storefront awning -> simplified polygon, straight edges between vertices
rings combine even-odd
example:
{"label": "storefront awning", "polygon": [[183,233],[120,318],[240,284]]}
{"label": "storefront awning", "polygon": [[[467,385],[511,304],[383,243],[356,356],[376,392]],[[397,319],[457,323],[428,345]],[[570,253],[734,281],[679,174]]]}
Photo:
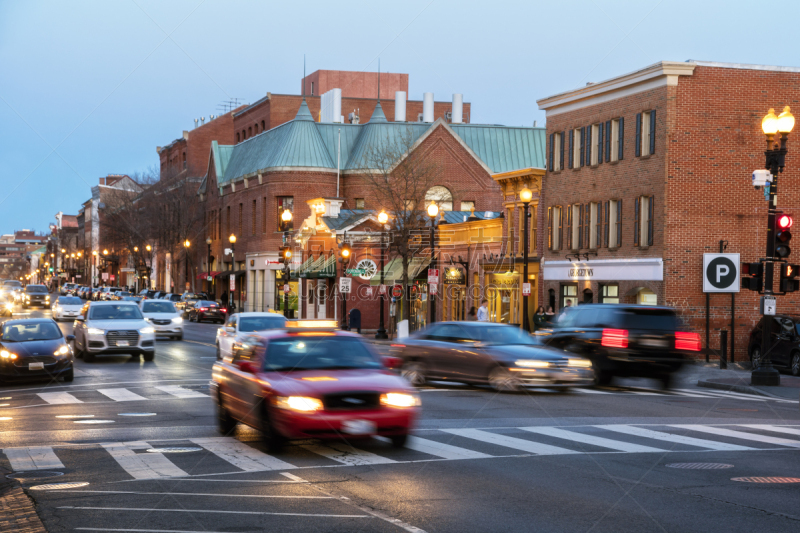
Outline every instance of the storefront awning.
{"label": "storefront awning", "polygon": [[205,280],[208,276],[214,277],[218,276],[221,272],[213,271],[211,272],[203,272],[199,273],[196,277],[196,279],[200,280],[201,279]]}
{"label": "storefront awning", "polygon": [[224,271],[217,274],[216,277],[220,279],[226,279],[230,277],[231,276],[238,277],[242,276],[246,274],[246,270],[239,270],[235,271],[227,270],[228,271]]}
{"label": "storefront awning", "polygon": [[310,256],[296,269],[295,274],[298,277],[305,277],[304,275],[309,269],[309,268],[314,262],[313,256]]}
{"label": "storefront awning", "polygon": [[332,253],[329,257],[321,256],[308,267],[305,271],[300,274],[300,277],[315,279],[324,278],[332,278],[336,276],[336,255]]}
{"label": "storefront awning", "polygon": [[[384,284],[389,285],[393,285],[398,280],[402,280],[403,268],[401,257],[395,257],[392,261],[385,265],[383,272]],[[430,262],[430,258],[425,257],[411,259],[408,265],[408,278],[409,283],[419,276],[422,271],[426,269]],[[370,279],[370,286],[376,286],[380,285],[382,273],[378,272]]]}

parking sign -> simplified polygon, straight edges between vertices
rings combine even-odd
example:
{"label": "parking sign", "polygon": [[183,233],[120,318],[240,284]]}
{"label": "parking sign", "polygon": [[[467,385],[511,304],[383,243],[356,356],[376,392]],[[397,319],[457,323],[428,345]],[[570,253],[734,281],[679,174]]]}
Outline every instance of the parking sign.
{"label": "parking sign", "polygon": [[705,253],[703,263],[703,292],[712,293],[735,293],[740,291],[740,276],[739,272],[740,258],[740,254],[736,253],[725,254],[723,253]]}

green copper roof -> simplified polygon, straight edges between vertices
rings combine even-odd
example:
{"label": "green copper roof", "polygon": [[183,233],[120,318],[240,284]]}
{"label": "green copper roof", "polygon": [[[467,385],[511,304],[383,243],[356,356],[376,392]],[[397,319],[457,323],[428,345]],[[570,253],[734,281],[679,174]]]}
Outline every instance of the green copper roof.
{"label": "green copper roof", "polygon": [[373,150],[380,152],[381,148],[385,146],[397,149],[416,142],[433,125],[426,123],[408,123],[386,122],[384,117],[384,122],[370,122],[362,126],[362,130],[351,152],[345,170],[352,170],[362,169],[370,167],[370,155]]}
{"label": "green copper roof", "polygon": [[545,128],[533,128],[484,125],[461,124],[450,126],[453,130],[494,173],[501,173],[528,168],[545,168],[546,162],[545,150],[546,138]]}

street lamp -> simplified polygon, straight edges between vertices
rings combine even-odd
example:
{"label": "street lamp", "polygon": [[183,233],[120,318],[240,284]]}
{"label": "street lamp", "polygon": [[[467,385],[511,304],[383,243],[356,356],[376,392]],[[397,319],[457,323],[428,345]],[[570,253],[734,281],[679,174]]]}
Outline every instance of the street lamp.
{"label": "street lamp", "polygon": [[[350,259],[351,253],[350,247],[345,240],[340,250],[340,254],[342,266],[342,278],[344,278],[346,274],[346,267]],[[347,315],[347,307],[346,305],[348,293],[342,291],[342,318],[341,329],[346,330],[348,329]],[[346,233],[344,238],[346,239]]]}
{"label": "street lamp", "polygon": [[[431,255],[430,268],[436,269],[435,248],[435,238],[436,218],[439,212],[439,208],[433,200],[427,208],[427,213],[431,220],[430,240],[431,244]],[[436,310],[435,306],[436,294],[431,289],[430,283],[428,296],[431,313],[429,323],[431,324],[436,321]]]}
{"label": "street lamp", "polygon": [[[529,230],[529,205],[532,199],[533,195],[532,191],[526,186],[519,193],[520,199],[523,203],[524,209],[523,223],[524,227],[523,237],[524,241],[523,248],[523,279],[519,289],[524,289],[524,284],[528,283]],[[528,303],[526,295],[522,295],[522,302],[523,306],[522,313],[523,330],[527,332],[531,332],[528,320]]]}
{"label": "street lamp", "polygon": [[[229,237],[229,241],[231,245],[231,269],[232,267],[231,274],[235,269],[235,244],[237,239],[235,235],[231,234]],[[235,290],[235,276],[234,279],[234,290],[229,295],[228,309],[230,309],[233,303],[233,299]]]}
{"label": "street lamp", "polygon": [[[775,227],[776,217],[780,214],[777,209],[777,189],[778,175],[783,171],[787,149],[788,134],[793,130],[795,120],[787,105],[780,115],[776,116],[772,108],[762,120],[762,130],[766,137],[767,147],[765,154],[765,167],[773,177],[769,187],[769,201],[766,255],[764,269],[764,277],[763,298],[773,295],[773,284],[774,262],[783,262],[780,258],[775,258]],[[751,385],[774,386],[780,385],[780,374],[772,365],[770,353],[769,336],[771,317],[765,314],[762,327],[761,350],[761,358],[760,365],[751,372]],[[780,133],[780,143],[774,143],[774,137],[776,133]]]}
{"label": "street lamp", "polygon": [[[208,277],[212,279],[211,276],[211,250],[212,240],[210,236],[206,240],[207,247],[208,251],[207,258]],[[209,293],[214,294],[212,286],[213,282],[209,282]]]}
{"label": "street lamp", "polygon": [[378,220],[382,227],[381,234],[381,245],[380,268],[380,287],[379,291],[382,290],[385,292],[379,294],[380,298],[379,327],[375,336],[376,339],[388,339],[384,324],[384,309],[386,300],[384,280],[384,252],[386,245],[384,240],[386,235],[385,226],[389,219],[388,215],[383,209],[378,216]]}
{"label": "street lamp", "polygon": [[[185,251],[185,282],[187,286],[189,283],[189,250],[191,243],[187,238],[183,244]],[[188,285],[186,288],[188,289]]]}

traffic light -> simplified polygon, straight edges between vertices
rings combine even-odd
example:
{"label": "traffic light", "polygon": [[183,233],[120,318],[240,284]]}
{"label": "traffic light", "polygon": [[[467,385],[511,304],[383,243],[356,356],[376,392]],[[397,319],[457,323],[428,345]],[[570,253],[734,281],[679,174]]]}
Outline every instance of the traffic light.
{"label": "traffic light", "polygon": [[280,255],[281,259],[285,265],[287,265],[291,262],[291,258],[292,254],[291,247],[288,246],[284,246],[280,248]]}
{"label": "traffic light", "polygon": [[794,292],[800,289],[800,280],[796,279],[796,278],[800,272],[800,265],[784,264],[780,264],[780,291],[787,293]]}
{"label": "traffic light", "polygon": [[755,263],[743,263],[741,268],[742,272],[746,277],[742,278],[741,282],[742,288],[748,289],[753,291],[760,292],[763,286],[763,263],[757,262]]}
{"label": "traffic light", "polygon": [[792,237],[790,230],[793,222],[792,218],[788,215],[783,214],[779,214],[776,219],[775,238],[775,257],[784,258],[788,257],[791,252],[791,250],[788,244]]}

